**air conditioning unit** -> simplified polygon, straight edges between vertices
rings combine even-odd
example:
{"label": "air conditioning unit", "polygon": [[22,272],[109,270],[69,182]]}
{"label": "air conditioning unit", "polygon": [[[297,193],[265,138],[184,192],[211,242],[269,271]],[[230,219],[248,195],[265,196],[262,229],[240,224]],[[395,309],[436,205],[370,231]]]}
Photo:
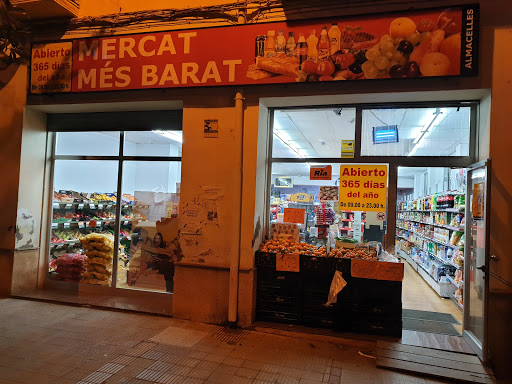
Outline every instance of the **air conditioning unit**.
{"label": "air conditioning unit", "polygon": [[77,16],[79,11],[79,0],[11,0],[11,5],[21,8],[24,10],[29,18],[34,20],[39,19],[62,18],[69,18]]}

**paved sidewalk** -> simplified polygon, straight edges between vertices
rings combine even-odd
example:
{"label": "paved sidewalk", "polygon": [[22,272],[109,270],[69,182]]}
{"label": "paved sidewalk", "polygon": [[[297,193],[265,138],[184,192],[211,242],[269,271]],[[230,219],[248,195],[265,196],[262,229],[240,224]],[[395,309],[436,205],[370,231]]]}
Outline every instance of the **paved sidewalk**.
{"label": "paved sidewalk", "polygon": [[246,330],[232,330],[222,327],[155,316],[101,310],[14,299],[0,299],[0,383],[61,384],[139,383],[186,384],[217,383],[251,384],[276,383],[284,384],[357,383],[383,383],[418,384],[439,382],[375,368],[375,359],[361,356],[358,349],[326,342],[313,341]]}

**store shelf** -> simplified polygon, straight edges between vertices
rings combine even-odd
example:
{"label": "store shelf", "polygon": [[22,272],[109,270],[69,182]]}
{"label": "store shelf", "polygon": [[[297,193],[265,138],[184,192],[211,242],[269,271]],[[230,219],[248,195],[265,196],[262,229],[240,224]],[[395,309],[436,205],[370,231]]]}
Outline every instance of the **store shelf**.
{"label": "store shelf", "polygon": [[449,293],[448,294],[449,298],[453,301],[460,310],[463,311],[463,305],[460,304],[453,294]]}
{"label": "store shelf", "polygon": [[68,240],[63,242],[51,242],[52,246],[64,246],[66,245],[80,243],[80,240],[76,239],[72,240]]}
{"label": "store shelf", "polygon": [[[343,219],[340,221],[347,222],[354,222],[354,220],[352,219]],[[365,223],[367,221],[365,220],[361,220],[361,223]]]}
{"label": "store shelf", "polygon": [[[78,206],[83,205],[81,206],[90,205],[99,206],[97,205],[106,206],[115,206],[118,204],[115,202],[104,202],[100,203],[84,202],[73,202],[71,203],[69,202],[53,201],[54,206],[55,204],[67,206]],[[135,207],[135,204],[122,204],[123,207]]]}
{"label": "store shelf", "polygon": [[463,232],[464,231],[464,227],[454,227],[446,225],[437,224],[427,223],[421,221],[413,220],[409,219],[397,218],[397,220],[401,220],[406,221],[413,222],[421,224],[434,226],[438,227],[455,231],[459,231]]}
{"label": "store shelf", "polygon": [[448,281],[450,281],[455,287],[460,288],[463,286],[463,282],[462,280],[460,284],[456,283],[454,279],[450,276],[446,276]]}
{"label": "store shelf", "polygon": [[[95,219],[89,220],[83,220],[77,221],[73,220],[65,221],[60,221],[57,219],[52,221],[52,223],[56,223],[58,224],[60,223],[65,224],[63,223],[76,224],[83,223],[85,224],[90,222],[91,221],[96,221],[96,223],[104,223],[102,222],[110,223],[114,223],[116,219],[109,219],[93,220]],[[119,221],[124,222],[131,222],[135,220],[131,219],[122,219]]]}
{"label": "store shelf", "polygon": [[458,213],[462,213],[459,208],[445,208],[447,209],[431,210],[396,210],[396,212],[447,212]]}
{"label": "store shelf", "polygon": [[462,267],[454,263],[450,260],[446,260],[446,263],[458,269],[462,269],[460,268]]}
{"label": "store shelf", "polygon": [[421,264],[417,263],[408,255],[403,251],[399,249],[396,249],[396,253],[401,257],[406,260],[417,273],[425,280],[438,295],[442,297],[441,292],[440,286],[434,279],[426,269]]}
{"label": "store shelf", "polygon": [[402,227],[396,226],[396,228],[397,228],[408,231],[415,234],[415,235],[424,239],[430,241],[446,246],[450,247],[454,249],[459,249],[459,246],[454,245],[438,240],[430,238],[419,233],[410,229],[409,229]]}

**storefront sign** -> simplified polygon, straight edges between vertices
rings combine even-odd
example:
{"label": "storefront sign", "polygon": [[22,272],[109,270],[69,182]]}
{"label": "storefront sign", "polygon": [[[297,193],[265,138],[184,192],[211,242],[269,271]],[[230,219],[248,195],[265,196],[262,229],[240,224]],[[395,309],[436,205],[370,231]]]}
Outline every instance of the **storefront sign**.
{"label": "storefront sign", "polygon": [[312,194],[302,193],[295,193],[290,197],[290,201],[294,202],[307,203],[312,203],[314,199],[313,195]]}
{"label": "storefront sign", "polygon": [[276,271],[296,272],[300,272],[300,254],[281,254],[277,253],[276,256]]}
{"label": "storefront sign", "polygon": [[287,223],[291,223],[304,224],[305,220],[305,209],[289,208],[284,208],[284,217],[283,222]]}
{"label": "storefront sign", "polygon": [[340,210],[369,211],[376,211],[380,212],[386,210],[387,194],[387,165],[355,164],[349,165],[340,165],[340,172],[339,205]]}
{"label": "storefront sign", "polygon": [[72,68],[72,42],[63,42],[61,43],[34,45],[32,49],[30,93],[62,92],[71,92]]}
{"label": "storefront sign", "polygon": [[404,267],[403,263],[397,263],[377,261],[357,259],[353,259],[351,262],[351,276],[357,278],[392,281],[403,281]]}
{"label": "storefront sign", "polygon": [[[72,42],[72,92],[80,92],[229,85],[287,83],[346,80],[459,76],[477,75],[478,57],[478,5],[472,5],[380,15],[332,18],[322,20],[251,24],[240,26],[220,27],[77,39]],[[41,83],[32,83],[36,88],[31,87],[32,93],[69,91],[68,83],[45,82],[38,65],[43,64],[43,70],[47,72],[62,52],[59,45],[68,43],[45,44],[43,52],[39,46],[33,46],[32,63],[31,76]]]}
{"label": "storefront sign", "polygon": [[354,158],[354,146],[355,148],[354,140],[342,140],[341,153],[341,158]]}
{"label": "storefront sign", "polygon": [[333,166],[330,165],[323,167],[311,167],[310,170],[310,180],[331,180],[332,178],[332,167]]}

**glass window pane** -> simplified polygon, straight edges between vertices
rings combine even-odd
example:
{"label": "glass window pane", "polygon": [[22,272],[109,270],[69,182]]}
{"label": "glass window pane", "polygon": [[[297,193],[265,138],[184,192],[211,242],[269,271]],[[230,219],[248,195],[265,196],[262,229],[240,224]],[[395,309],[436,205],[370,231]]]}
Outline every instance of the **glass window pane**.
{"label": "glass window pane", "polygon": [[469,156],[470,130],[470,107],[451,107],[449,108],[409,108],[387,109],[370,109],[362,111],[362,132],[361,155],[366,156]]}
{"label": "glass window pane", "polygon": [[123,195],[133,201],[133,205],[123,215],[130,216],[132,221],[123,221],[119,264],[118,287],[165,292],[173,292],[174,263],[181,259],[181,252],[178,240],[178,216],[181,170],[181,162],[161,162],[125,161],[123,171]]}
{"label": "glass window pane", "polygon": [[56,155],[95,156],[118,156],[119,152],[120,132],[58,132],[56,139]]}
{"label": "glass window pane", "polygon": [[341,154],[341,140],[355,140],[355,118],[356,112],[355,108],[333,108],[276,110],[274,114],[273,131],[273,149],[272,157],[277,158],[339,158]]}
{"label": "glass window pane", "polygon": [[[272,163],[272,178],[270,202],[270,223],[283,223],[284,208],[294,208],[305,209],[305,224],[299,224],[300,241],[316,245],[325,245],[327,241],[332,240],[337,237],[354,237],[354,226],[358,217],[354,211],[345,210],[340,211],[338,205],[338,193],[341,164],[337,163],[330,164],[322,163]],[[361,220],[362,241],[366,240],[382,242],[383,235],[385,231],[385,223],[381,226],[382,221],[377,221],[377,212],[368,212],[362,211]],[[310,180],[310,166],[325,166],[332,165],[332,180]]]}
{"label": "glass window pane", "polygon": [[[50,250],[49,276],[50,280],[80,283],[86,283],[107,286],[111,285],[113,248],[116,213],[116,197],[118,166],[118,161],[94,161],[56,160],[54,171],[54,187],[52,228]],[[94,240],[95,245],[81,245],[80,239],[91,234],[101,235]]]}
{"label": "glass window pane", "polygon": [[129,156],[158,156],[181,157],[182,145],[183,138],[182,131],[127,131],[125,134],[124,155]]}

